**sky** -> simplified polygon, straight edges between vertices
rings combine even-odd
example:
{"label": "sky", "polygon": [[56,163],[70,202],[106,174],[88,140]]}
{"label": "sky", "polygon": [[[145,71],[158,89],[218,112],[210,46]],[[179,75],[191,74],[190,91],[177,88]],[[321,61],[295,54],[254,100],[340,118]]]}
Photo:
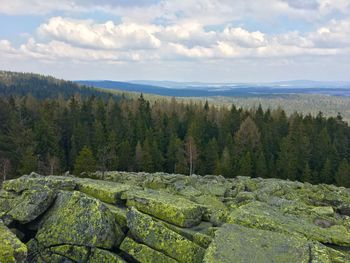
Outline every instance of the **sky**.
{"label": "sky", "polygon": [[263,82],[300,79],[336,81],[350,81],[350,0],[113,0],[0,0],[0,70],[32,72],[73,80],[84,79],[103,80],[157,80],[219,82]]}

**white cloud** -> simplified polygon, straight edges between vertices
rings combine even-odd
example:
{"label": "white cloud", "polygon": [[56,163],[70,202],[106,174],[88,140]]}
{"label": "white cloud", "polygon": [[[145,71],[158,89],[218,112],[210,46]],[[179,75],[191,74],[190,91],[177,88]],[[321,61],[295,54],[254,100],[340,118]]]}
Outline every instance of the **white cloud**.
{"label": "white cloud", "polygon": [[91,48],[114,49],[123,49],[128,48],[137,49],[143,49],[156,48],[160,47],[161,43],[153,34],[160,30],[157,26],[149,25],[141,25],[132,23],[116,25],[111,21],[109,21],[103,24],[97,24],[90,20],[76,20],[59,17],[54,17],[49,20],[49,22],[44,24],[39,27],[38,32],[43,36],[68,43]]}
{"label": "white cloud", "polygon": [[105,61],[109,62],[128,61],[158,61],[167,60],[200,59],[204,61],[216,59],[223,60],[237,58],[289,58],[297,56],[323,56],[350,55],[350,20],[334,20],[312,32],[302,34],[296,31],[276,35],[268,34],[258,31],[250,31],[240,27],[228,26],[218,31],[206,30],[204,26],[196,22],[189,22],[181,24],[165,26],[146,23],[135,23],[123,22],[116,24],[110,20],[104,23],[97,23],[91,20],[81,20],[59,17],[55,17],[38,27],[38,36],[32,36],[27,43],[22,44],[18,50],[12,47],[10,42],[6,40],[0,41],[0,51],[2,56],[11,56],[15,54],[36,59],[49,60],[59,59],[81,61]]}

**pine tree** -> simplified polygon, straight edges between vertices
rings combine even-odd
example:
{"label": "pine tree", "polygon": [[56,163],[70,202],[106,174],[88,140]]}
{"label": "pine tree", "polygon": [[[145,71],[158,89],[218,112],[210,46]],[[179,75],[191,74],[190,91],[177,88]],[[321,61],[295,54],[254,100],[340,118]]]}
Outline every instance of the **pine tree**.
{"label": "pine tree", "polygon": [[327,184],[331,184],[333,182],[332,173],[332,165],[330,159],[327,158],[321,171],[320,176],[321,182]]}
{"label": "pine tree", "polygon": [[252,161],[250,152],[247,152],[242,158],[240,162],[240,173],[238,173],[242,176],[252,177]]}
{"label": "pine tree", "polygon": [[340,164],[338,168],[338,170],[335,176],[335,180],[337,184],[337,185],[347,187],[349,188],[350,186],[350,166],[347,160],[345,159],[343,159]]}
{"label": "pine tree", "polygon": [[307,162],[303,171],[302,178],[302,182],[307,182],[312,183],[312,172],[308,163]]}
{"label": "pine tree", "polygon": [[19,170],[20,174],[29,174],[32,172],[37,172],[38,166],[38,162],[37,157],[34,153],[33,149],[30,147],[28,147],[21,158],[20,166]]}
{"label": "pine tree", "polygon": [[74,167],[74,174],[78,176],[79,176],[84,172],[92,172],[96,171],[96,162],[92,152],[89,147],[86,146],[85,145],[79,153],[77,158],[76,159]]}
{"label": "pine tree", "polygon": [[233,165],[233,163],[228,147],[225,147],[222,154],[221,158],[220,167],[220,173],[225,177],[231,178],[234,177],[235,173]]}

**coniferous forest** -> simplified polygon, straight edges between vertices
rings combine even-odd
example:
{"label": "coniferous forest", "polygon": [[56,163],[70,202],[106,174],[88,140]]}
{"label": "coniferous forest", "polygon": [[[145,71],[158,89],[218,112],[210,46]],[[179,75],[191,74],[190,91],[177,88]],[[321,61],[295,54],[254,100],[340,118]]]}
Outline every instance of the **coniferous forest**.
{"label": "coniferous forest", "polygon": [[185,174],[220,174],[226,177],[246,176],[267,178],[271,177],[315,183],[324,183],[350,187],[350,129],[347,123],[342,120],[341,116],[326,118],[320,113],[316,116],[295,113],[289,116],[281,109],[264,111],[261,107],[247,111],[233,105],[229,108],[210,105],[206,102],[200,103],[180,102],[175,99],[149,102],[142,95],[137,99],[125,98],[91,90],[80,92],[76,90],[50,90],[50,81],[46,85],[49,92],[47,97],[35,92],[38,87],[37,77],[31,76],[23,85],[23,89],[33,90],[23,95],[17,85],[11,84],[18,88],[4,94],[0,98],[0,156],[1,180],[36,171],[43,174],[56,174],[68,171],[75,174],[97,170],[104,171],[111,170],[180,173]]}

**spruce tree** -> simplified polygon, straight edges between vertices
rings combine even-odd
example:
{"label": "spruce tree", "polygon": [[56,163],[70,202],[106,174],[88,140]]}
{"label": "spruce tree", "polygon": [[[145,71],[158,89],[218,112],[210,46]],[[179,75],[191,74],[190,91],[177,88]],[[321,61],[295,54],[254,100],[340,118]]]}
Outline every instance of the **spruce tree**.
{"label": "spruce tree", "polygon": [[335,176],[335,180],[337,184],[337,185],[347,187],[349,188],[350,186],[350,166],[347,160],[345,159],[343,159],[340,164],[338,168],[338,170]]}
{"label": "spruce tree", "polygon": [[86,146],[85,145],[79,153],[77,158],[76,159],[74,167],[74,173],[76,176],[80,176],[82,172],[92,172],[96,171],[96,162],[93,154],[89,147]]}

